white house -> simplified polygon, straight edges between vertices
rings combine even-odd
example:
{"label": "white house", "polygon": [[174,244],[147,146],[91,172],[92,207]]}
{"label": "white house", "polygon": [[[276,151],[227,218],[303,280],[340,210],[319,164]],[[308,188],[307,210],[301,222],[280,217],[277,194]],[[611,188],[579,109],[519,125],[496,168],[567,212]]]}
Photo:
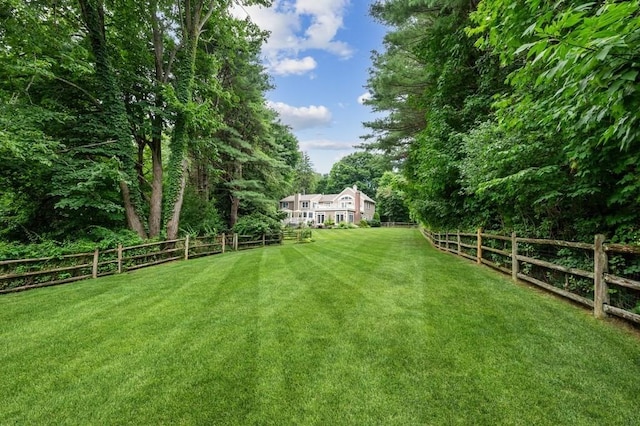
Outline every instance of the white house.
{"label": "white house", "polygon": [[328,221],[336,223],[344,222],[357,224],[362,220],[372,220],[375,212],[375,201],[360,191],[355,186],[351,188],[346,188],[338,194],[295,194],[282,199],[279,206],[281,211],[287,214],[284,223],[288,225],[298,225],[304,223],[315,227]]}

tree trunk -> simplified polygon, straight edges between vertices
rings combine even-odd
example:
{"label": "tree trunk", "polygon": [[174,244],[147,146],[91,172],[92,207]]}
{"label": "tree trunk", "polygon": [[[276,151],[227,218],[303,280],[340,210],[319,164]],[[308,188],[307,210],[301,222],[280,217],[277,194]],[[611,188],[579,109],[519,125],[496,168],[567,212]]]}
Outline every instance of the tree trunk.
{"label": "tree trunk", "polygon": [[238,220],[238,216],[239,204],[240,201],[238,197],[232,194],[231,195],[231,206],[229,222],[229,227],[232,228],[234,227]]}
{"label": "tree trunk", "polygon": [[176,239],[178,237],[179,227],[179,220],[183,201],[184,197],[184,191],[186,186],[188,161],[185,157],[182,164],[182,170],[181,179],[179,182],[179,186],[178,191],[176,195],[177,198],[173,204],[173,209],[171,212],[171,216],[167,224],[167,238],[171,240],[172,239]]}
{"label": "tree trunk", "polygon": [[[237,223],[238,219],[238,215],[240,199],[234,192],[232,187],[230,196],[231,198],[231,207],[229,221],[229,225],[231,229]],[[235,161],[232,166],[232,180],[234,181],[241,180],[243,171],[242,167],[242,163]]]}
{"label": "tree trunk", "polygon": [[161,147],[161,141],[159,137],[157,139],[154,135],[154,139],[151,144],[152,160],[152,172],[151,193],[149,219],[149,236],[152,238],[157,237],[160,233],[162,221],[163,178],[163,171]]}
{"label": "tree trunk", "polygon": [[123,200],[127,222],[129,229],[135,232],[143,238],[146,238],[146,233],[143,225],[141,221],[139,216],[135,210],[133,203],[131,202],[130,191],[128,186],[126,182],[122,181],[120,183],[120,188]]}
{"label": "tree trunk", "polygon": [[216,8],[223,7],[224,2],[207,1],[205,6],[205,0],[187,0],[180,3],[184,14],[181,23],[181,36],[182,54],[175,70],[175,97],[184,106],[176,111],[176,120],[170,146],[171,155],[168,172],[166,202],[167,210],[170,215],[167,221],[167,236],[174,239],[177,235],[187,175],[189,134],[188,127],[189,114],[186,110],[188,105],[192,102],[195,76],[195,63],[199,36],[204,25],[209,19]]}
{"label": "tree trunk", "polygon": [[[150,205],[149,220],[149,233],[151,238],[157,237],[160,233],[162,225],[163,193],[163,175],[162,152],[162,136],[164,125],[162,117],[159,113],[155,112],[151,118],[152,124],[152,141],[150,145],[152,157],[152,175]],[[154,51],[155,83],[156,88],[155,93],[155,106],[160,111],[163,107],[163,100],[162,96],[161,85],[166,82],[166,75],[163,65],[164,54],[163,35],[158,21],[157,12],[157,1],[152,1],[150,5],[150,20],[152,27],[152,34]]]}
{"label": "tree trunk", "polygon": [[[169,163],[166,203],[169,216],[167,220],[167,236],[173,240],[177,235],[186,180],[187,160],[189,137],[187,121],[188,117],[186,112],[178,109],[170,146],[171,155]],[[190,38],[184,41],[184,55],[179,66],[176,71],[176,98],[185,105],[191,102],[195,71],[195,61],[197,37]]]}

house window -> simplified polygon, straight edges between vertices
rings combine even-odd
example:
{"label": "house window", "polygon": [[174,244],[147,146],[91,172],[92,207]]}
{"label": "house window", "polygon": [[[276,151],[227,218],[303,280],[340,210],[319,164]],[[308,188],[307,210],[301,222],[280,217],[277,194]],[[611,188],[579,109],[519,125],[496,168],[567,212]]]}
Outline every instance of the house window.
{"label": "house window", "polygon": [[302,208],[309,208],[309,202],[307,201],[303,201],[302,204]]}
{"label": "house window", "polygon": [[312,219],[313,217],[313,212],[309,212],[308,214],[308,218]]}
{"label": "house window", "polygon": [[289,206],[288,204],[290,203],[287,202],[281,202],[281,208],[288,208]]}
{"label": "house window", "polygon": [[336,223],[344,222],[345,220],[345,215],[340,213],[337,213],[336,216]]}

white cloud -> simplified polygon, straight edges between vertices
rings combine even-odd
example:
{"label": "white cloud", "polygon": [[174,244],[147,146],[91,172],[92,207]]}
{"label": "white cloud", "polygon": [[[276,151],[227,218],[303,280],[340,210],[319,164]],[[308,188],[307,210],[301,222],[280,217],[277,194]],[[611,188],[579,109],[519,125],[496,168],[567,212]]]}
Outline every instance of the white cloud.
{"label": "white cloud", "polygon": [[[296,59],[300,53],[312,49],[324,50],[345,59],[350,58],[353,54],[353,49],[345,42],[336,39],[337,33],[343,26],[343,18],[350,0],[275,0],[273,6],[269,8],[263,8],[259,6],[232,7],[236,16],[243,18],[249,14],[252,20],[263,29],[270,32],[270,36],[267,42],[263,47],[263,54],[269,68],[275,72],[284,60],[303,61],[310,57],[301,60]],[[308,68],[300,68],[300,74],[312,70]]]}
{"label": "white cloud", "polygon": [[322,127],[330,124],[332,116],[330,110],[324,106],[317,106],[313,105],[306,107],[296,107],[280,102],[273,102],[269,101],[267,105],[278,113],[283,123],[292,127],[293,130],[301,130],[316,127]]}
{"label": "white cloud", "polygon": [[357,101],[359,102],[357,103],[363,104],[372,98],[372,94],[369,92],[367,92],[358,97]]}
{"label": "white cloud", "polygon": [[270,68],[272,72],[278,75],[301,75],[306,73],[316,68],[318,63],[312,57],[308,56],[302,59],[284,59],[278,62],[271,65]]}
{"label": "white cloud", "polygon": [[302,151],[311,150],[329,150],[344,151],[353,150],[353,142],[347,142],[335,141],[323,139],[318,139],[316,140],[310,140],[300,141],[300,147]]}

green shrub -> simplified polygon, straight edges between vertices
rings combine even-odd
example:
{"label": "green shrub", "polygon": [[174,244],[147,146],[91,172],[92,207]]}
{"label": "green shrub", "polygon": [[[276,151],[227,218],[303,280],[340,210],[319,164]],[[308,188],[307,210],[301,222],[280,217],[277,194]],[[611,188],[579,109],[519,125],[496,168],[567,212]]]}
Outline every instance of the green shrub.
{"label": "green shrub", "polygon": [[116,248],[120,243],[124,246],[132,246],[140,244],[144,242],[136,233],[128,230],[124,230],[113,231],[103,227],[93,227],[86,233],[86,237],[80,240],[60,242],[52,240],[45,240],[38,243],[28,244],[0,241],[0,260],[54,257],[70,254],[88,253],[96,249],[105,250]]}
{"label": "green shrub", "polygon": [[204,200],[192,189],[188,187],[185,192],[184,203],[181,211],[180,220],[181,232],[196,236],[203,235],[215,235],[221,233],[226,227],[225,222],[218,211],[213,202]]}
{"label": "green shrub", "polygon": [[362,219],[359,223],[358,226],[362,228],[366,228],[371,227],[366,219]]}
{"label": "green shrub", "polygon": [[255,213],[241,217],[237,222],[233,228],[233,232],[240,234],[238,235],[256,236],[260,236],[264,234],[272,234],[280,232],[281,228],[281,223],[276,219],[260,213]]}
{"label": "green shrub", "polygon": [[369,221],[369,225],[372,227],[380,227],[381,225],[381,223],[379,219],[375,219],[375,218]]}

